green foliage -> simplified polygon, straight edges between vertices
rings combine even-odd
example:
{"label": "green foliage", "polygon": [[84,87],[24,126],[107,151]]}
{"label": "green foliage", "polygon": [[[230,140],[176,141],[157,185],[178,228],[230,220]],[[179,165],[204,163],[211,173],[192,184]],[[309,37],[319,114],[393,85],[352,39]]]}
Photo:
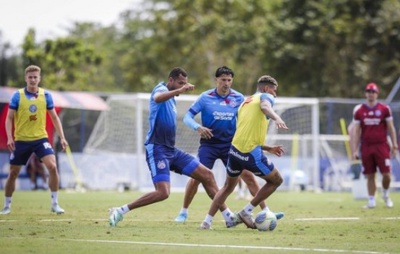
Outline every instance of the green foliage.
{"label": "green foliage", "polygon": [[[227,65],[235,71],[234,87],[245,94],[251,94],[255,91],[254,83],[260,75],[269,74],[277,78],[280,85],[279,96],[332,97],[363,97],[362,89],[367,82],[375,82],[382,86],[382,99],[388,94],[399,75],[400,59],[400,2],[396,0],[336,0],[213,0],[148,0],[120,14],[120,24],[104,27],[95,23],[74,23],[66,37],[36,43],[34,30],[29,29],[22,46],[21,61],[12,61],[14,69],[25,68],[26,64],[35,63],[43,65],[45,86],[57,89],[141,92],[150,92],[156,83],[165,79],[170,69],[176,66],[183,66],[189,72],[189,81],[196,85],[196,93],[215,86],[214,73],[217,67]],[[11,84],[18,83],[13,73]]]}
{"label": "green foliage", "polygon": [[[277,192],[268,199],[269,207],[274,211],[284,211],[285,215],[273,232],[264,232],[248,229],[243,225],[227,229],[219,212],[215,217],[212,231],[201,231],[198,227],[208,211],[210,200],[204,192],[199,192],[190,208],[188,221],[184,224],[178,224],[173,221],[182,204],[183,193],[172,193],[167,200],[129,212],[116,228],[109,228],[107,209],[112,206],[122,205],[141,196],[140,192],[94,192],[78,193],[61,191],[59,195],[60,203],[67,213],[59,216],[50,213],[50,194],[46,192],[30,192],[16,191],[14,196],[11,214],[1,217],[0,226],[0,245],[3,253],[102,253],[202,253],[206,252],[227,254],[238,253],[259,253],[263,252],[282,253],[399,253],[400,245],[398,232],[399,206],[390,209],[383,207],[383,203],[379,201],[377,209],[365,210],[361,208],[365,201],[355,201],[350,193],[313,193]],[[233,193],[226,202],[234,212],[242,208],[249,202],[236,199]],[[400,196],[398,192],[392,192],[392,200],[399,200]],[[256,208],[254,212],[261,210]]]}

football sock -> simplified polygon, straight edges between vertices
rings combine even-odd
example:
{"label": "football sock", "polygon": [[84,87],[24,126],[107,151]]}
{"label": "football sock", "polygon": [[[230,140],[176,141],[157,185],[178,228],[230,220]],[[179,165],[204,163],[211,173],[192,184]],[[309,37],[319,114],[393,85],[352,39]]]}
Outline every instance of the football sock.
{"label": "football sock", "polygon": [[121,214],[124,214],[130,211],[127,204],[122,206],[118,208],[117,207],[117,211]]}
{"label": "football sock", "polygon": [[232,218],[233,214],[228,207],[227,210],[226,208],[223,212],[222,210],[222,214],[223,216],[225,221],[232,221],[231,216]]}
{"label": "football sock", "polygon": [[9,207],[10,209],[11,205],[11,197],[5,197],[4,203],[4,207]]}
{"label": "football sock", "polygon": [[57,191],[55,192],[51,192],[52,205],[53,204],[58,204],[58,192]]}
{"label": "football sock", "polygon": [[383,189],[382,187],[382,194],[384,198],[387,198],[389,195],[389,189]]}
{"label": "football sock", "polygon": [[255,207],[250,203],[249,203],[244,209],[247,214],[251,214]]}
{"label": "football sock", "polygon": [[210,225],[212,224],[213,216],[212,216],[208,214],[207,214],[204,220],[206,222]]}
{"label": "football sock", "polygon": [[188,214],[188,208],[182,208],[180,212],[180,214]]}

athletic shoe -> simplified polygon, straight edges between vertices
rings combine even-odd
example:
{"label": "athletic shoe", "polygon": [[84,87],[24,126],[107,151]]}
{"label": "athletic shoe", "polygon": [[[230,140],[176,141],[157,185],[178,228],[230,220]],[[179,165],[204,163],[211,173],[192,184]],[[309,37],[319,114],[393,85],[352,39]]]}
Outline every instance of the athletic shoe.
{"label": "athletic shoe", "polygon": [[63,209],[57,204],[53,204],[51,210],[53,212],[57,214],[62,214],[64,213],[64,209]]}
{"label": "athletic shoe", "polygon": [[0,215],[6,215],[11,213],[10,207],[5,207],[0,211]]}
{"label": "athletic shoe", "polygon": [[181,213],[175,218],[175,222],[182,223],[183,223],[187,220],[188,214],[186,213]]}
{"label": "athletic shoe", "polygon": [[109,217],[109,222],[110,226],[115,227],[117,226],[118,222],[122,221],[123,219],[123,215],[117,211],[117,208],[110,208],[109,211],[110,216]]}
{"label": "athletic shoe", "polygon": [[231,218],[230,216],[231,221],[226,221],[225,224],[226,222],[226,227],[229,228],[235,227],[239,224],[244,222],[239,218],[240,217],[236,214],[238,213],[234,213],[234,214]]}
{"label": "athletic shoe", "polygon": [[388,208],[392,208],[394,205],[391,199],[389,198],[391,197],[385,197],[383,198],[385,203]]}
{"label": "athletic shoe", "polygon": [[275,213],[275,215],[277,219],[278,220],[282,219],[285,215],[283,212],[279,212]]}
{"label": "athletic shoe", "polygon": [[203,221],[200,226],[199,229],[206,230],[211,230],[212,229],[210,224],[209,224],[205,221]]}
{"label": "athletic shoe", "polygon": [[376,207],[376,202],[374,201],[368,201],[367,205],[366,205],[362,208],[367,209],[372,209]]}
{"label": "athletic shoe", "polygon": [[244,211],[246,210],[242,210],[237,214],[238,216],[241,220],[247,227],[252,229],[256,229],[256,227],[253,219],[251,214],[248,214]]}

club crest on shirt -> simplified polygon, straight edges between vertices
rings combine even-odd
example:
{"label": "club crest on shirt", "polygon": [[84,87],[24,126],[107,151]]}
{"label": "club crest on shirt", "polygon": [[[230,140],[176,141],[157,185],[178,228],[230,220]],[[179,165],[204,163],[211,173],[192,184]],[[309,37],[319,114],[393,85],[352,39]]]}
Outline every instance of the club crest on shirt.
{"label": "club crest on shirt", "polygon": [[29,110],[31,113],[35,113],[37,110],[37,106],[34,104],[33,104],[29,106]]}
{"label": "club crest on shirt", "polygon": [[158,161],[157,166],[157,168],[162,169],[166,168],[166,165],[164,161],[163,160],[159,160],[161,161]]}
{"label": "club crest on shirt", "polygon": [[382,114],[383,113],[379,110],[376,110],[375,113],[376,116],[381,116]]}

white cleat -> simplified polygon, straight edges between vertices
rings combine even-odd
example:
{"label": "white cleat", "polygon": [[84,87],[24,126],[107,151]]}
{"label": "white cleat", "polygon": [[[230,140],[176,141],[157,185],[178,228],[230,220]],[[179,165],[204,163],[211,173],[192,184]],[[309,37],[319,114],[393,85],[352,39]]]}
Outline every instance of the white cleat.
{"label": "white cleat", "polygon": [[6,215],[11,213],[11,211],[10,207],[5,207],[0,211],[0,215]]}
{"label": "white cleat", "polygon": [[58,214],[63,214],[65,212],[64,209],[63,209],[57,204],[53,204],[51,210],[52,212],[57,214],[60,215]]}

